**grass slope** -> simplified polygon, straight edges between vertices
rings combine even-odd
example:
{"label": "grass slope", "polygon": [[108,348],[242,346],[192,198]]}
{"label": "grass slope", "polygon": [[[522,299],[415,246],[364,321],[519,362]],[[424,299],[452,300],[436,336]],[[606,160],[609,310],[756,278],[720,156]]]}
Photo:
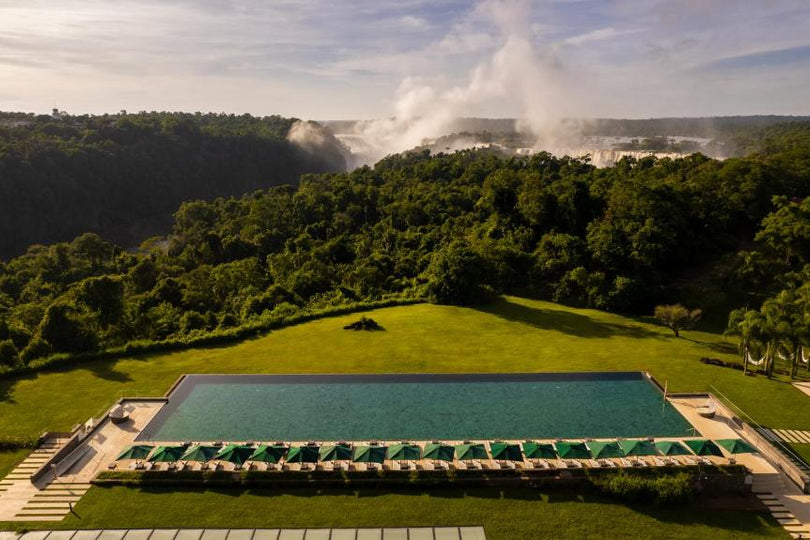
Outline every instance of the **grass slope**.
{"label": "grass slope", "polygon": [[739,371],[701,364],[699,358],[705,356],[734,360],[734,346],[715,333],[684,332],[684,338],[675,338],[669,330],[656,325],[594,310],[574,309],[547,302],[508,297],[488,306],[476,309],[424,304],[381,309],[368,314],[386,328],[381,332],[343,331],[341,326],[358,318],[357,314],[325,319],[283,329],[233,346],[198,349],[110,361],[95,361],[59,370],[0,380],[0,438],[12,436],[33,437],[46,429],[65,430],[105,410],[116,399],[125,395],[163,395],[178,376],[184,373],[330,373],[375,372],[500,372],[648,370],[672,391],[702,391],[714,386],[766,426],[810,430],[810,400],[785,380],[745,377]]}
{"label": "grass slope", "polygon": [[[182,527],[192,528],[247,527],[317,528],[322,527],[386,527],[484,525],[488,540],[509,540],[521,538],[581,539],[650,538],[684,539],[705,538],[718,539],[788,538],[787,533],[767,514],[755,512],[707,510],[688,506],[667,508],[649,506],[629,507],[595,496],[554,491],[547,493],[524,489],[511,490],[507,493],[490,490],[441,490],[430,493],[395,493],[367,490],[359,492],[336,491],[326,492],[305,491],[271,492],[255,490],[246,492],[162,490],[141,490],[116,487],[91,489],[76,507],[76,513],[58,524],[57,528],[125,528]],[[32,528],[42,527],[42,523],[30,524]]]}

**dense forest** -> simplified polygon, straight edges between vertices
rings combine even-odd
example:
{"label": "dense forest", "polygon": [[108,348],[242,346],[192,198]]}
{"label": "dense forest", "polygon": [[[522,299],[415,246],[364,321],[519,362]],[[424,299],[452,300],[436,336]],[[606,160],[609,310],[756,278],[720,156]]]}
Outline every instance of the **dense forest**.
{"label": "dense forest", "polygon": [[172,215],[182,201],[240,195],[274,185],[295,183],[302,173],[345,171],[345,149],[323,129],[313,147],[289,136],[296,119],[208,114],[153,113],[88,116],[72,116],[56,112],[52,116],[0,112],[0,260],[23,253],[30,244],[65,241],[85,232],[95,232],[123,246],[136,245],[145,238],[170,231]]}
{"label": "dense forest", "polygon": [[466,304],[499,292],[512,292],[621,312],[650,313],[656,302],[678,302],[722,311],[723,318],[734,307],[730,330],[744,334],[751,347],[769,347],[789,333],[793,344],[806,343],[810,297],[810,125],[793,125],[789,129],[765,130],[755,139],[763,151],[744,158],[716,161],[696,153],[683,159],[625,158],[612,167],[597,169],[587,161],[541,153],[526,157],[504,157],[486,150],[466,150],[447,155],[418,151],[388,157],[375,165],[344,173],[303,175],[298,186],[277,186],[240,197],[184,202],[175,214],[173,233],[147,242],[134,252],[125,250],[90,232],[67,243],[31,247],[26,254],[0,265],[0,362],[11,368],[53,353],[73,353],[102,349],[137,340],[179,340],[215,333],[299,312],[390,298],[425,298],[436,302]]}

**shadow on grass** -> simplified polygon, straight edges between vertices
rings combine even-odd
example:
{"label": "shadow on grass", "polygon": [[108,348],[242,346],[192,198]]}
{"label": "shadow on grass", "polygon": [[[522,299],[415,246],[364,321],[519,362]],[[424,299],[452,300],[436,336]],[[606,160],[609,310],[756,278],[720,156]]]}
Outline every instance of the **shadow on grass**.
{"label": "shadow on grass", "polygon": [[504,298],[499,298],[488,304],[470,307],[479,311],[493,315],[511,322],[519,322],[540,329],[557,331],[569,335],[586,338],[608,338],[614,336],[641,338],[661,338],[661,334],[638,326],[614,324],[599,321],[584,315],[560,309],[547,309],[535,308],[512,302]]}

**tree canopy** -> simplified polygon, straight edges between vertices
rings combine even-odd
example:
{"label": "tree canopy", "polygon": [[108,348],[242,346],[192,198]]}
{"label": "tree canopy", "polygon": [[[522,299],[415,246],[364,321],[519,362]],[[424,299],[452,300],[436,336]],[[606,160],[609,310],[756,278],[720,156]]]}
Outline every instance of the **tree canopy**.
{"label": "tree canopy", "polygon": [[[462,304],[476,301],[488,293],[513,292],[608,310],[649,313],[654,305],[678,302],[685,277],[700,272],[719,276],[715,286],[731,300],[725,305],[763,311],[758,316],[779,329],[807,319],[808,307],[787,308],[810,297],[807,228],[810,175],[780,151],[719,161],[697,154],[681,159],[625,158],[612,167],[597,169],[586,160],[539,154],[507,158],[487,149],[433,155],[423,150],[390,156],[375,165],[348,172],[303,175],[297,186],[278,186],[237,197],[187,201],[176,210],[171,234],[146,240],[138,250],[126,250],[90,232],[68,242],[31,246],[25,254],[0,265],[0,357],[8,365],[56,352],[89,351],[139,340],[160,340],[202,335],[294,313],[350,303],[407,297]],[[804,343],[804,335],[784,333],[792,344]],[[763,326],[750,335],[772,332]],[[796,148],[784,143],[790,156]]]}

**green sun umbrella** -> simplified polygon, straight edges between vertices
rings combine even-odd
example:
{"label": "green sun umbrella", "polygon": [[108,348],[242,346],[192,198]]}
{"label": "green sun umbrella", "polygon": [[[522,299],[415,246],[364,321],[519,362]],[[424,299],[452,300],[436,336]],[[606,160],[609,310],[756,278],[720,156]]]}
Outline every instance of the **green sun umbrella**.
{"label": "green sun umbrella", "polygon": [[456,455],[457,459],[462,460],[466,460],[489,459],[489,456],[484,445],[479,443],[464,443],[455,447]]}
{"label": "green sun umbrella", "polygon": [[307,445],[305,446],[301,446],[291,447],[286,457],[285,462],[290,463],[318,463],[320,447],[316,446],[311,446]]}
{"label": "green sun umbrella", "polygon": [[157,446],[149,457],[147,461],[156,462],[173,462],[178,461],[185,451],[186,446]]}
{"label": "green sun umbrella", "polygon": [[218,448],[213,446],[203,445],[193,445],[182,455],[181,460],[189,461],[202,462],[210,461],[217,452]]}
{"label": "green sun umbrella", "polygon": [[555,459],[558,457],[554,449],[553,445],[547,443],[525,442],[522,446],[526,458],[531,459]]}
{"label": "green sun umbrella", "polygon": [[437,443],[429,443],[425,445],[423,452],[423,458],[445,461],[453,461],[455,450],[453,446]]}
{"label": "green sun umbrella", "polygon": [[656,446],[663,455],[670,456],[687,455],[691,455],[690,450],[681,443],[676,441],[659,441],[655,443]]}
{"label": "green sun umbrella", "polygon": [[286,446],[274,445],[260,445],[249,458],[250,461],[259,462],[270,463],[277,464],[283,457],[287,455],[288,449]]}
{"label": "green sun umbrella", "polygon": [[620,458],[626,456],[619,444],[614,441],[596,441],[587,443],[594,458]]}
{"label": "green sun umbrella", "polygon": [[697,455],[703,456],[712,455],[722,457],[723,455],[719,447],[709,439],[694,439],[684,441],[687,446]]}
{"label": "green sun umbrella", "polygon": [[626,456],[646,456],[659,455],[658,449],[653,442],[645,440],[620,440],[619,445]]}
{"label": "green sun umbrella", "polygon": [[755,448],[747,442],[741,439],[723,439],[721,440],[715,440],[715,443],[723,448],[731,454],[754,453],[758,451]]}
{"label": "green sun umbrella", "polygon": [[497,460],[520,461],[524,460],[520,445],[507,443],[499,441],[494,441],[490,443],[490,448],[492,459]]}
{"label": "green sun umbrella", "polygon": [[350,445],[343,443],[338,444],[322,446],[319,451],[319,461],[340,461],[351,460],[352,456],[352,450]]}
{"label": "green sun umbrella", "polygon": [[421,459],[422,455],[421,448],[417,445],[401,443],[403,444],[393,444],[387,448],[387,459],[401,461],[412,461]]}
{"label": "green sun umbrella", "polygon": [[353,449],[352,458],[353,462],[376,463],[384,463],[386,456],[386,446],[357,446]]}
{"label": "green sun umbrella", "polygon": [[147,457],[154,447],[151,445],[133,445],[127,449],[122,452],[115,460],[136,459],[143,459]]}
{"label": "green sun umbrella", "polygon": [[590,452],[584,443],[580,442],[561,442],[563,441],[555,443],[556,451],[561,458],[568,459],[587,459],[591,458]]}
{"label": "green sun umbrella", "polygon": [[214,457],[214,459],[222,461],[227,461],[235,464],[240,465],[249,460],[256,449],[250,446],[233,444],[229,444],[222,448]]}

